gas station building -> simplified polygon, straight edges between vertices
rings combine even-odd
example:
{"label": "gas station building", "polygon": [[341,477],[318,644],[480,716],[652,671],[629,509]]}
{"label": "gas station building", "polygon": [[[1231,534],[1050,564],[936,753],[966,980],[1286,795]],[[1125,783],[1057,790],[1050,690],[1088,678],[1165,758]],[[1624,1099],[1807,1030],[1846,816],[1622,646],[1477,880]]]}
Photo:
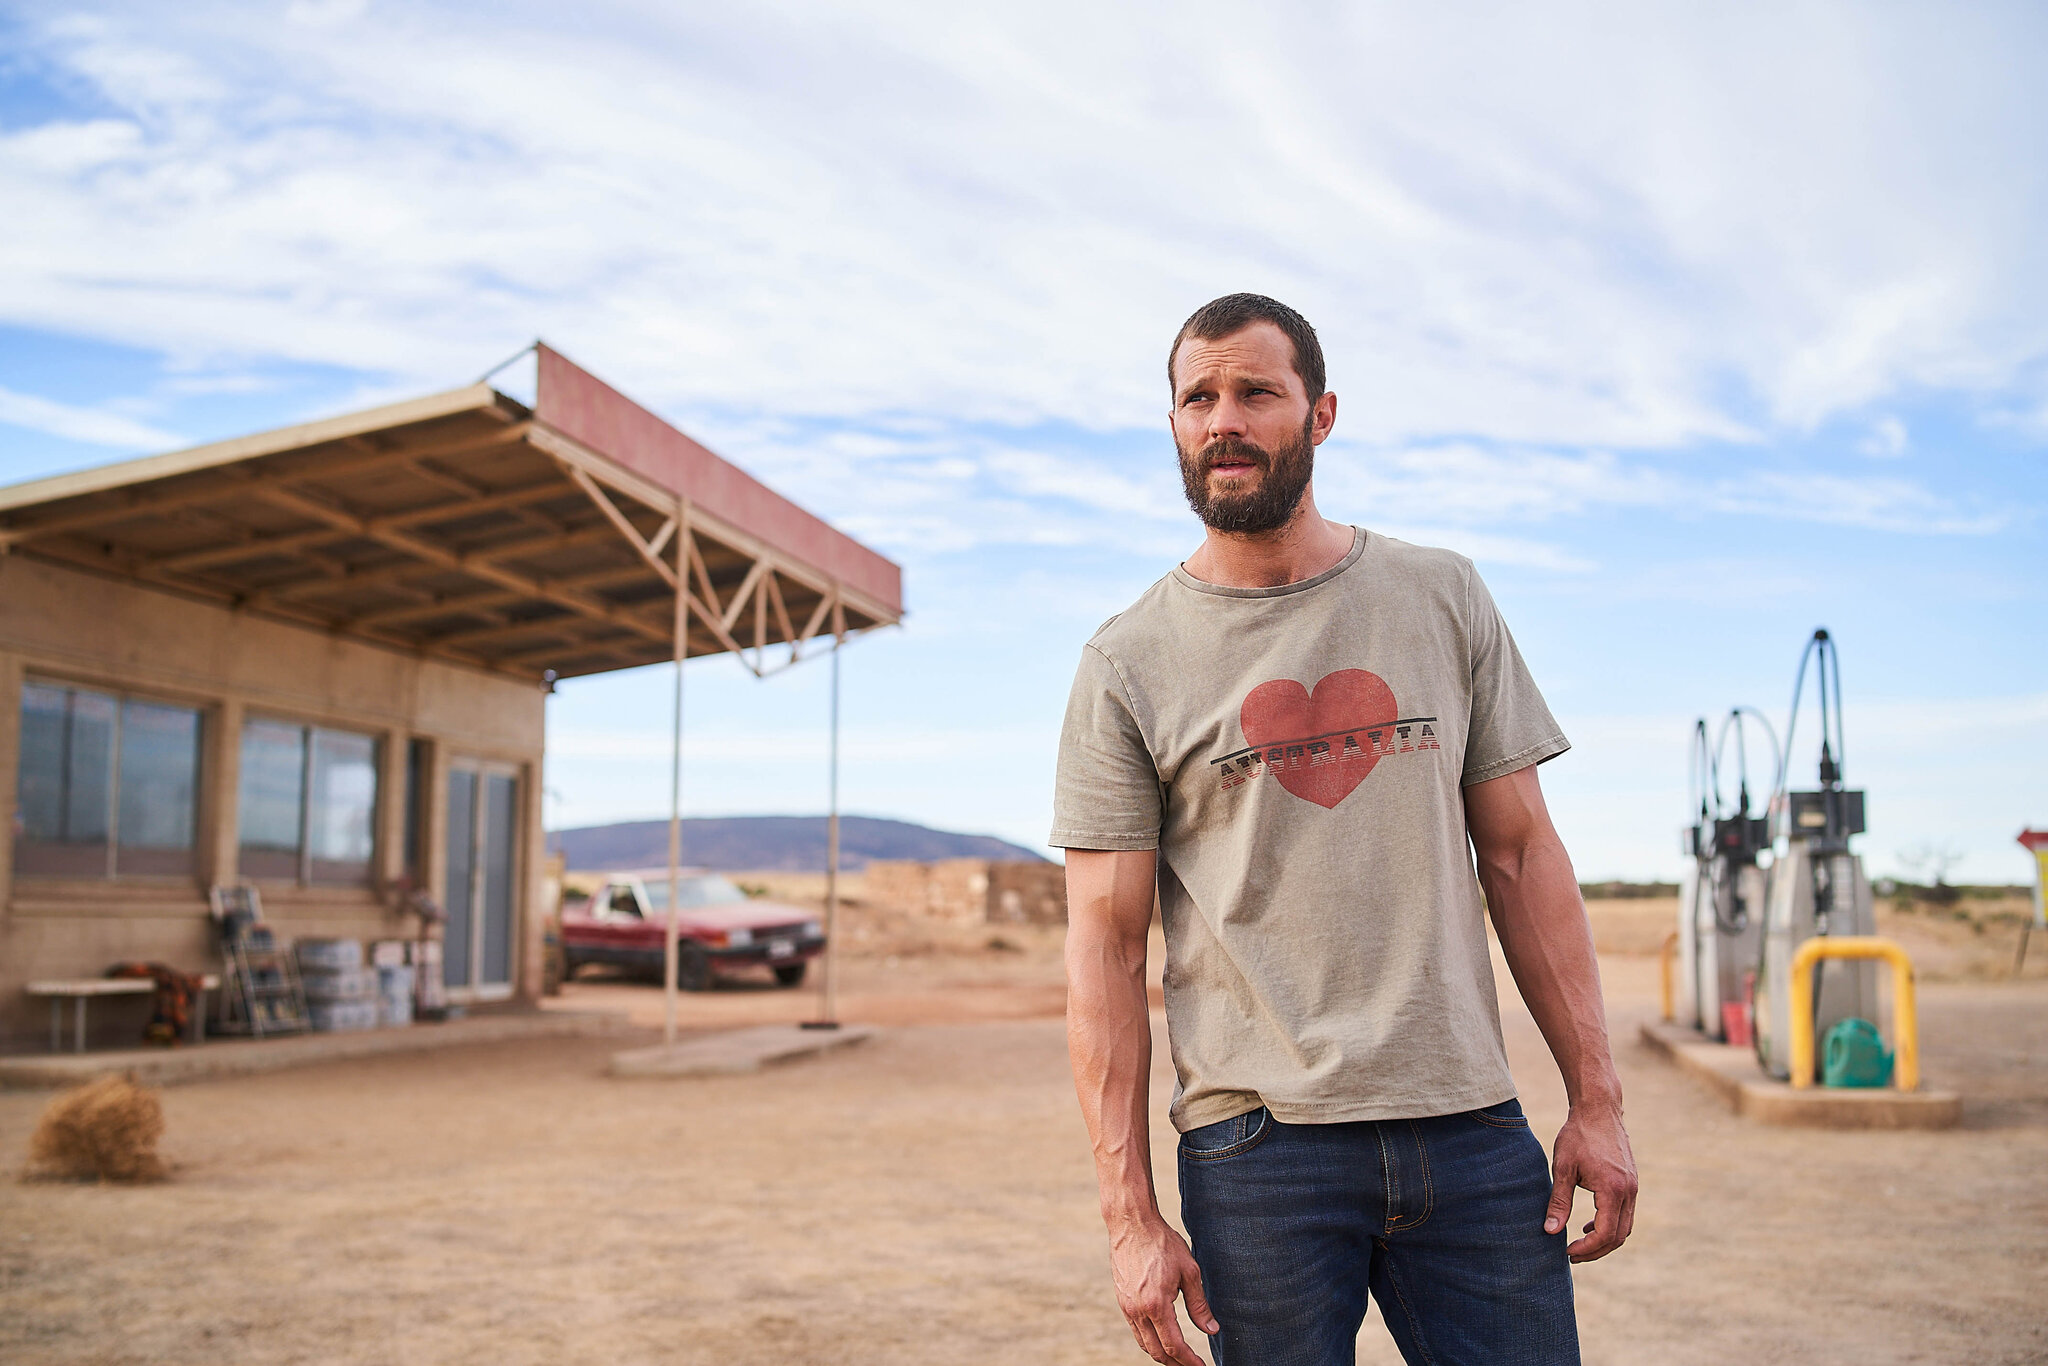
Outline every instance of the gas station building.
{"label": "gas station building", "polygon": [[[444,907],[444,976],[450,1000],[477,1004],[535,998],[540,990],[544,696],[556,679],[722,652],[762,675],[902,616],[899,567],[774,492],[545,346],[537,346],[539,385],[531,408],[484,384],[313,423],[0,489],[0,1007],[0,1051],[44,1047],[47,1016],[23,988],[36,979],[97,977],[117,961],[158,961],[191,973],[220,968],[207,899],[211,886],[252,881],[281,937],[413,938],[415,889]],[[133,1042],[140,1021],[133,1009],[96,1011],[94,1043]]]}

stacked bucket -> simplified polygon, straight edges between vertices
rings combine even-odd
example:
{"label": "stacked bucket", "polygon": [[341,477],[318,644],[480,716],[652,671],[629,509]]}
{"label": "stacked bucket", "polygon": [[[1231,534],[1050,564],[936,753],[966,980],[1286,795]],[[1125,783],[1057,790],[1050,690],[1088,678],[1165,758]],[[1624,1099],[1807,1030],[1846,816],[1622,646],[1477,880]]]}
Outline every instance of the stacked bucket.
{"label": "stacked bucket", "polygon": [[405,945],[395,941],[377,943],[367,964],[361,941],[353,939],[301,939],[295,947],[312,1029],[316,1031],[347,1031],[413,1024],[416,969],[403,961]]}
{"label": "stacked bucket", "polygon": [[315,1031],[332,1032],[371,1029],[379,1025],[378,970],[365,966],[361,942],[353,939],[304,939],[297,941],[296,950],[311,1026]]}
{"label": "stacked bucket", "polygon": [[416,968],[406,962],[409,945],[400,941],[382,941],[372,947],[372,963],[377,979],[378,1022],[385,1026],[411,1025],[414,1018]]}

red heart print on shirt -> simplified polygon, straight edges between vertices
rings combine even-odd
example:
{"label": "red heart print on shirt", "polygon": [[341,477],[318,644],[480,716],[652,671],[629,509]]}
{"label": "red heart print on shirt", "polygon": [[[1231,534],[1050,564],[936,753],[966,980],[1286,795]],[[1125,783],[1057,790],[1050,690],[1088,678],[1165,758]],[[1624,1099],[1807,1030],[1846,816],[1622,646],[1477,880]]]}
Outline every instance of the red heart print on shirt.
{"label": "red heart print on shirt", "polygon": [[[1267,770],[1288,792],[1331,810],[1341,803],[1376,766],[1379,755],[1366,754],[1353,758],[1325,744],[1319,753],[1310,746],[1334,735],[1392,724],[1400,715],[1391,689],[1379,676],[1363,669],[1342,669],[1324,676],[1311,691],[1292,679],[1273,680],[1254,687],[1241,704],[1240,723],[1247,745],[1268,748]],[[1282,751],[1277,761],[1270,756],[1273,747]],[[1345,762],[1324,762],[1339,757],[1350,759]]]}

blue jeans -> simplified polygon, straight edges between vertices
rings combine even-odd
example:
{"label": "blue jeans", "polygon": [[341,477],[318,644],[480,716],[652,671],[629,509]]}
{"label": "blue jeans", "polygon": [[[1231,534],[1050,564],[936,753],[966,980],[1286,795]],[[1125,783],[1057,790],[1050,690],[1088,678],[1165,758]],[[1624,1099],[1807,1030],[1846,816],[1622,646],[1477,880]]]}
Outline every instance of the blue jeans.
{"label": "blue jeans", "polygon": [[1440,1366],[1578,1363],[1579,1356],[1566,1235],[1543,1232],[1551,1182],[1545,1155],[1515,1100],[1481,1110],[1422,1119],[1297,1125],[1280,1123],[1263,1108],[1188,1132],[1181,1139],[1178,1164],[1183,1217],[1220,1332],[1210,1340],[1217,1366],[1330,1366],[1355,1362],[1355,1343],[1371,1293],[1406,1362]]}

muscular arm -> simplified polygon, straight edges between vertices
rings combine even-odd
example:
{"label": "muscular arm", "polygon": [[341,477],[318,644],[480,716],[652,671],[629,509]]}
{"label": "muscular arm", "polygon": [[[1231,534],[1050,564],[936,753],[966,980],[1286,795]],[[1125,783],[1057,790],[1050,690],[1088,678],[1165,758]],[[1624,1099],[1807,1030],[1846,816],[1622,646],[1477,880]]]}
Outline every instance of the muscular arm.
{"label": "muscular arm", "polygon": [[1151,1165],[1148,1109],[1152,1040],[1145,985],[1145,964],[1155,891],[1155,851],[1069,851],[1066,860],[1069,910],[1066,949],[1069,1045],[1076,1090],[1093,1149],[1119,1304],[1141,1346],[1157,1361],[1201,1366],[1180,1330],[1173,1303],[1184,1292],[1190,1317],[1207,1333],[1218,1330],[1201,1291],[1200,1276],[1186,1243],[1159,1212]]}
{"label": "muscular arm", "polygon": [[1568,1250],[1574,1262],[1593,1260],[1619,1247],[1631,1231],[1638,1180],[1622,1119],[1622,1096],[1609,1045],[1596,957],[1574,870],[1545,806],[1535,766],[1464,788],[1467,822],[1488,907],[1509,968],[1563,1075],[1571,1112],[1553,1148],[1554,1189],[1546,1218],[1546,1232],[1558,1232],[1569,1217],[1574,1189],[1582,1185],[1594,1194],[1595,1218]]}

